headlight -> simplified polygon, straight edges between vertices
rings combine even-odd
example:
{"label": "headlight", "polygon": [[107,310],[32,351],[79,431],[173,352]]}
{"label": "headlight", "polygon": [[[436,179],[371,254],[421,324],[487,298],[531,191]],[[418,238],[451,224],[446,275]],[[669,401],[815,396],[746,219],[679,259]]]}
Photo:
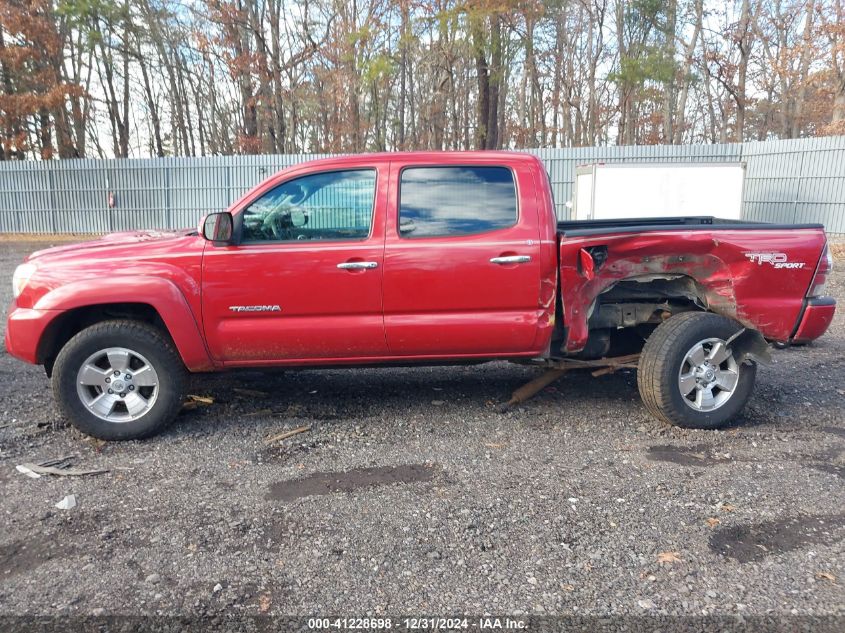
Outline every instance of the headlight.
{"label": "headlight", "polygon": [[13,275],[12,281],[14,298],[17,298],[23,291],[36,269],[36,265],[29,263],[18,265]]}

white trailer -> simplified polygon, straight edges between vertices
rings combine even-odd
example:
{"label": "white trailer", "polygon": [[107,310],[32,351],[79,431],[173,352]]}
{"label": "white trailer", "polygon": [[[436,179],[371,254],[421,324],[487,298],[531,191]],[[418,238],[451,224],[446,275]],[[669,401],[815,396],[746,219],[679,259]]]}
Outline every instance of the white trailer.
{"label": "white trailer", "polygon": [[602,219],[652,218],[670,216],[713,216],[726,219],[741,219],[741,213],[745,172],[745,163],[644,163],[590,164],[577,166],[572,206],[572,220]]}

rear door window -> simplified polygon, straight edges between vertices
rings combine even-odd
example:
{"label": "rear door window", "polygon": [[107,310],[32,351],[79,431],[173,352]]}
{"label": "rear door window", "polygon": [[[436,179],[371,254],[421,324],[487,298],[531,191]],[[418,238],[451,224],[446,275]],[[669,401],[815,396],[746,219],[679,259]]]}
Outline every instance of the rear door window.
{"label": "rear door window", "polygon": [[515,225],[518,217],[517,197],[513,174],[510,169],[503,167],[448,166],[444,167],[407,167],[401,172],[399,198],[399,233],[404,238],[419,238],[470,235],[498,230]]}

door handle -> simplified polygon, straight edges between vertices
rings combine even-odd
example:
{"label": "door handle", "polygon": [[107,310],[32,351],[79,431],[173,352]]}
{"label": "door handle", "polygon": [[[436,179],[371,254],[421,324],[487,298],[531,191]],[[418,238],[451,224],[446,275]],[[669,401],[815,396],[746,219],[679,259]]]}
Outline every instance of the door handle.
{"label": "door handle", "polygon": [[500,265],[513,264],[527,263],[531,261],[531,256],[525,255],[515,255],[511,256],[503,256],[491,258],[489,262]]}
{"label": "door handle", "polygon": [[378,267],[378,263],[371,261],[363,261],[359,262],[346,262],[337,264],[337,269],[350,270],[357,270],[374,269]]}

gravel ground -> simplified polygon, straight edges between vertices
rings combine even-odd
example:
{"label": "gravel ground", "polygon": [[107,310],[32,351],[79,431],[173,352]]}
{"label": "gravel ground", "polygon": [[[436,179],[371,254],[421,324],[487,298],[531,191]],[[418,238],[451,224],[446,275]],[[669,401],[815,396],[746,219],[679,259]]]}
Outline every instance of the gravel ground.
{"label": "gravel ground", "polygon": [[[606,376],[570,375],[515,411],[500,415],[496,406],[537,371],[500,362],[477,367],[367,369],[225,374],[196,378],[191,392],[214,397],[215,404],[184,412],[168,431],[147,441],[101,444],[59,422],[44,371],[0,353],[0,614],[158,614],[208,618],[228,614],[369,614],[762,615],[845,615],[845,454],[845,314],[840,310],[829,333],[813,345],[776,352],[774,365],[760,369],[755,394],[738,424],[720,433],[669,428],[651,418],[640,403],[633,371]],[[104,475],[31,479],[15,471],[15,465],[71,455],[77,467],[110,469]],[[9,276],[24,254],[44,244],[0,243],[0,304],[11,302]],[[266,436],[304,425],[311,430],[267,448]],[[845,274],[836,272],[829,289],[842,300]],[[73,493],[78,506],[58,511],[53,504]]]}

